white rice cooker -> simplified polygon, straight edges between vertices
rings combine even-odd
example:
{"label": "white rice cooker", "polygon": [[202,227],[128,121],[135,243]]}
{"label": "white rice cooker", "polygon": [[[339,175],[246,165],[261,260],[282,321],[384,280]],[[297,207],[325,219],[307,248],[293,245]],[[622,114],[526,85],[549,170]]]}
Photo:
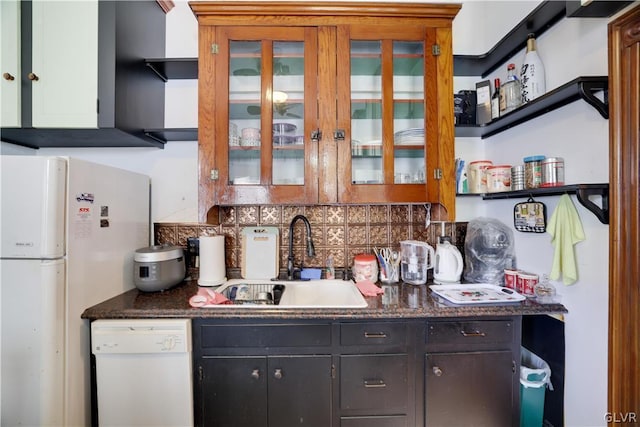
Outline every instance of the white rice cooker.
{"label": "white rice cooker", "polygon": [[134,256],[134,284],[140,290],[146,292],[153,292],[166,290],[180,283],[184,280],[186,272],[183,250],[180,246],[156,245],[136,250]]}

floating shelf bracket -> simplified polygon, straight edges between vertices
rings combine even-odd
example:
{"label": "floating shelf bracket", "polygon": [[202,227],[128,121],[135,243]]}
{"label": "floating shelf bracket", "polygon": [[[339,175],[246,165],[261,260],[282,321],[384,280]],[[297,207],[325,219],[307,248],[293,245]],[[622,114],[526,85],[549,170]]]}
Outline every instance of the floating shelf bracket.
{"label": "floating shelf bracket", "polygon": [[[596,109],[604,119],[609,119],[608,87],[608,79],[601,81],[583,81],[579,82],[579,90],[582,97],[585,101]],[[599,91],[603,91],[604,101],[597,98],[594,94]]]}
{"label": "floating shelf bracket", "polygon": [[[609,224],[609,187],[599,186],[579,185],[576,191],[576,195],[578,200],[584,207],[590,211],[604,224]],[[599,206],[590,199],[591,196],[601,196],[601,206]]]}

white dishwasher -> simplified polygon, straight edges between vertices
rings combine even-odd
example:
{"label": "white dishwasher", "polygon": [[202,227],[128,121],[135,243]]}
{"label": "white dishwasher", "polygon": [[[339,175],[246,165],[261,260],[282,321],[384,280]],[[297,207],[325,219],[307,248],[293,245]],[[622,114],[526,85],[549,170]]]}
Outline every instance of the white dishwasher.
{"label": "white dishwasher", "polygon": [[98,420],[100,426],[177,426],[181,427],[193,425],[193,400],[191,346],[191,324],[189,319],[138,319],[134,320],[97,320],[91,323],[92,352],[95,356]]}

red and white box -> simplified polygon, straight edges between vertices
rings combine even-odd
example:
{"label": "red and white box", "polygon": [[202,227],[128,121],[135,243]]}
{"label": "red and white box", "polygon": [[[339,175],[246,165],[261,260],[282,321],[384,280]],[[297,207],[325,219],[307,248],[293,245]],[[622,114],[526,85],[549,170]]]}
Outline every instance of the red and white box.
{"label": "red and white box", "polygon": [[526,296],[534,296],[534,287],[538,284],[539,278],[537,274],[520,271],[517,276],[516,291]]}
{"label": "red and white box", "polygon": [[516,286],[517,278],[519,270],[513,269],[505,269],[504,272],[504,279],[505,287],[516,290]]}

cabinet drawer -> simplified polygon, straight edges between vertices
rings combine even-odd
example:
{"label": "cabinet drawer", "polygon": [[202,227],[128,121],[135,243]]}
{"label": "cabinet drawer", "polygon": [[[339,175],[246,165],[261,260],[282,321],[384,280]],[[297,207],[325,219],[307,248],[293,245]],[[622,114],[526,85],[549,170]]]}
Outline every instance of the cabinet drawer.
{"label": "cabinet drawer", "polygon": [[201,326],[202,348],[245,347],[263,348],[268,347],[293,347],[326,346],[331,345],[331,328],[329,324],[289,324],[285,325],[275,324],[246,324],[244,325],[205,325]]}
{"label": "cabinet drawer", "polygon": [[340,357],[340,395],[341,409],[368,409],[373,414],[402,413],[406,412],[408,399],[408,356],[404,354],[392,354],[388,355],[348,355]]}
{"label": "cabinet drawer", "polygon": [[407,427],[407,417],[402,415],[394,415],[392,416],[373,416],[351,417],[342,417],[340,423],[340,427]]}
{"label": "cabinet drawer", "polygon": [[405,345],[407,341],[407,323],[385,322],[368,322],[366,323],[357,323],[341,324],[340,329],[340,344],[344,346],[373,345]]}
{"label": "cabinet drawer", "polygon": [[491,344],[511,344],[514,339],[514,322],[511,320],[483,320],[479,321],[436,321],[427,323],[426,338],[427,345],[460,345],[469,346]]}

